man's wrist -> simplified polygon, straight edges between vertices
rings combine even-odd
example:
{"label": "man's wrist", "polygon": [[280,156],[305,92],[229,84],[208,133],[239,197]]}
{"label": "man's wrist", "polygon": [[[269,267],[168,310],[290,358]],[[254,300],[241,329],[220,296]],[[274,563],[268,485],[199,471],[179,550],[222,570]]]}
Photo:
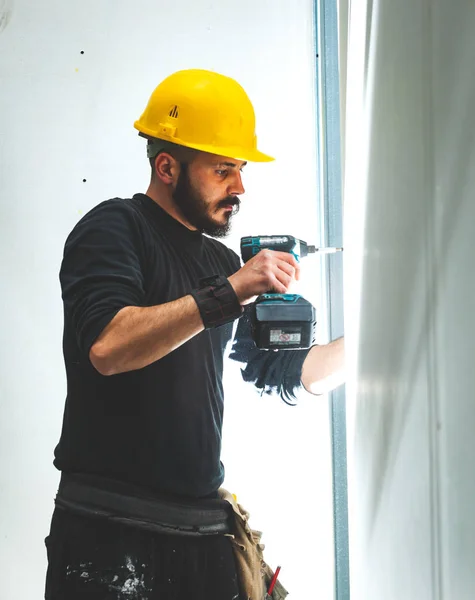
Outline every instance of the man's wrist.
{"label": "man's wrist", "polygon": [[226,323],[231,322],[242,315],[244,309],[242,308],[234,288],[226,277],[214,275],[200,280],[200,287],[196,289],[192,290],[191,294],[197,304],[205,329],[215,328]]}

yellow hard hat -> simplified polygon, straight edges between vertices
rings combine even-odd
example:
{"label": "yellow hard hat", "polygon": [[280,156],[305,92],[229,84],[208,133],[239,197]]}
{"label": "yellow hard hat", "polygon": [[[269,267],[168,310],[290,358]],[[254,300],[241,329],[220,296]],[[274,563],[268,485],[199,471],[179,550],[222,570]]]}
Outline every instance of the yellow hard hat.
{"label": "yellow hard hat", "polygon": [[183,146],[218,155],[246,161],[265,162],[275,160],[257,149],[257,140],[255,132],[255,115],[253,107],[244,89],[234,79],[209,71],[193,69],[179,71],[169,76],[155,89],[141,117],[133,126],[146,137],[158,138]]}

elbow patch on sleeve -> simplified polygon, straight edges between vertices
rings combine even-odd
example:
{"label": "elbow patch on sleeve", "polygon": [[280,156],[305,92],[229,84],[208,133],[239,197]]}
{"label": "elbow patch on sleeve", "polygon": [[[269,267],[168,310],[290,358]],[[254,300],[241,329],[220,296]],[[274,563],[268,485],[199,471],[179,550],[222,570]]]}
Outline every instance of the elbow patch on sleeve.
{"label": "elbow patch on sleeve", "polygon": [[60,272],[60,279],[64,304],[65,320],[70,322],[76,334],[78,346],[84,354],[88,354],[91,346],[104,328],[123,307],[143,305],[145,293],[139,237],[133,209],[127,207],[119,201],[109,201],[98,206],[85,216],[75,227],[67,240]]}

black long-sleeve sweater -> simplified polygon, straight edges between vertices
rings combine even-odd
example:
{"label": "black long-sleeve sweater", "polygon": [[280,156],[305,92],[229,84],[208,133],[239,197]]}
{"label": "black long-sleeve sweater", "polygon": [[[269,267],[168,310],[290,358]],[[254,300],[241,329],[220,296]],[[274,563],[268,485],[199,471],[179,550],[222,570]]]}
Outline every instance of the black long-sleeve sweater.
{"label": "black long-sleeve sweater", "polygon": [[[160,208],[153,200],[141,193],[130,199],[112,199],[97,205],[78,223],[67,239],[60,275],[64,305],[64,330],[63,347],[67,378],[67,394],[61,438],[55,452],[55,466],[62,471],[97,475],[171,494],[199,497],[212,494],[224,480],[224,469],[220,459],[223,412],[223,390],[222,379],[224,350],[232,335],[232,323],[202,332],[166,356],[142,369],[111,376],[102,376],[89,361],[89,350],[103,329],[123,307],[158,305],[178,299],[197,287],[201,278],[217,274],[228,277],[241,267],[239,257],[220,242],[186,228]],[[299,385],[301,366],[307,352],[288,352],[270,353],[256,349],[251,339],[246,316],[240,322],[232,357],[247,364],[242,376],[262,389],[276,388],[285,398]]]}

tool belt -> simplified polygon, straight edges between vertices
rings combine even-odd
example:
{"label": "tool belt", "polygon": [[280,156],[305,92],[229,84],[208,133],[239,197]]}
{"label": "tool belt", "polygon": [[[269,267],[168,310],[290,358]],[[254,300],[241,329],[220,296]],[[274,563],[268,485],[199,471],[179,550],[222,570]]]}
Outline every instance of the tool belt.
{"label": "tool belt", "polygon": [[59,508],[86,515],[100,517],[149,530],[163,533],[192,536],[230,534],[232,530],[233,512],[228,502],[221,499],[177,499],[158,494],[145,492],[140,488],[119,482],[88,475],[62,473],[55,504]]}

